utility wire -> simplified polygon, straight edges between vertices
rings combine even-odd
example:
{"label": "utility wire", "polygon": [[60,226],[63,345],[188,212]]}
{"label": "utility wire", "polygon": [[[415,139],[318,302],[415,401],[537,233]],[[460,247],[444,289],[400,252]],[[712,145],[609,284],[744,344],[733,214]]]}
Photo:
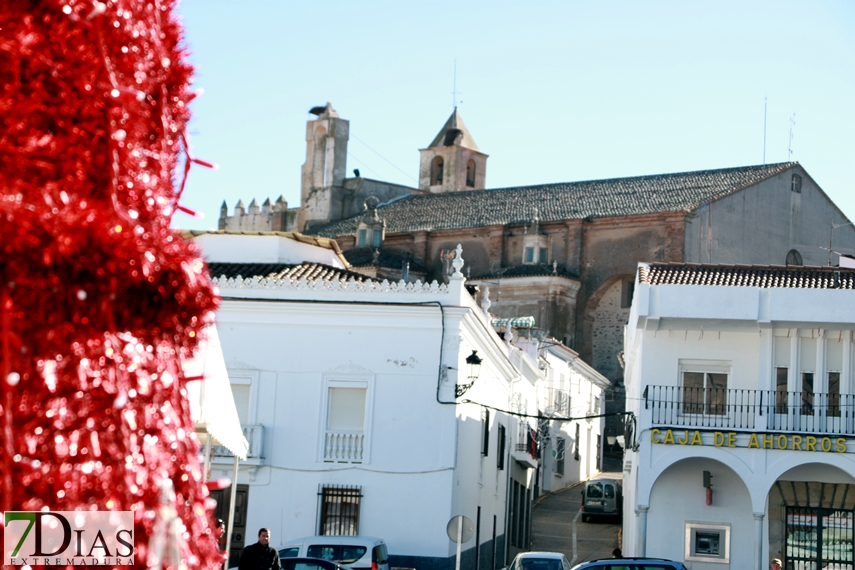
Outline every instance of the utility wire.
{"label": "utility wire", "polygon": [[354,135],[351,135],[351,137],[359,142],[376,154],[385,161],[391,165],[409,178],[418,184],[418,180],[414,178],[405,171],[390,161],[377,151],[372,148],[366,143]]}
{"label": "utility wire", "polygon": [[382,175],[381,175],[372,169],[363,161],[354,155],[350,152],[347,152],[348,156],[353,159],[360,163],[360,165],[369,171],[375,174],[378,178],[382,177]]}
{"label": "utility wire", "polygon": [[540,414],[534,415],[511,411],[466,399],[463,399],[458,402],[476,405],[513,416],[548,420],[569,421],[574,421],[586,419],[604,418],[614,416],[634,416],[634,412],[617,412],[595,415],[589,415],[577,417],[569,417],[551,416]]}

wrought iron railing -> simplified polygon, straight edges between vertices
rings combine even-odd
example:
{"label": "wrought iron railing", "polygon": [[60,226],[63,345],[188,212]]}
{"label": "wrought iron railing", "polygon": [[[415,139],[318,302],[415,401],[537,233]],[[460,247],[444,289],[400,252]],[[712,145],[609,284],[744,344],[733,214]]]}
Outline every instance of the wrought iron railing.
{"label": "wrought iron railing", "polygon": [[545,396],[545,403],[543,410],[545,415],[554,416],[566,417],[570,415],[570,409],[571,399],[569,391],[551,388],[547,388]]}
{"label": "wrought iron railing", "polygon": [[528,423],[524,422],[520,422],[516,447],[516,452],[529,454],[534,458],[540,458],[540,451],[537,445],[537,431],[530,427]]}
{"label": "wrought iron railing", "polygon": [[740,429],[753,430],[764,429],[773,431],[855,435],[855,394],[792,392],[775,390],[728,389],[648,385],[643,392],[643,407],[653,425],[666,425],[705,428]]}

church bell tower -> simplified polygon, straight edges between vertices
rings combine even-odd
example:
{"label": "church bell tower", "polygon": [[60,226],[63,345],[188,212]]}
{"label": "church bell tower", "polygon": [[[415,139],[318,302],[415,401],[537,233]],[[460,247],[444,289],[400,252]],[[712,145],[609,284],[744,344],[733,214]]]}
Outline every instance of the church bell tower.
{"label": "church bell tower", "polygon": [[298,224],[299,232],[309,227],[330,222],[335,214],[340,210],[346,170],[347,147],[349,135],[349,121],[342,119],[329,102],[324,106],[313,107],[309,112],[318,118],[307,121],[306,139],[307,145],[306,159],[302,168],[301,187],[301,208]]}
{"label": "church bell tower", "polygon": [[487,155],[481,152],[466,127],[456,107],[454,111],[429,146],[420,150],[420,163],[419,188],[435,193],[481,189],[485,188]]}

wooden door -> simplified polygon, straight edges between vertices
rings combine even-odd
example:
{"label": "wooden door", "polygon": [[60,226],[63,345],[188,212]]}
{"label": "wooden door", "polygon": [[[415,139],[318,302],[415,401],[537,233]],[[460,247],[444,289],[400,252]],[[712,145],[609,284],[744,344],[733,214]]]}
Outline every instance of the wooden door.
{"label": "wooden door", "polygon": [[[229,568],[237,567],[245,543],[252,544],[255,540],[247,540],[246,525],[249,485],[238,484],[236,492],[236,500],[234,516],[233,530],[229,547]],[[229,505],[231,493],[231,488],[212,491],[211,496],[217,501],[217,505],[214,516],[223,519],[228,526]]]}

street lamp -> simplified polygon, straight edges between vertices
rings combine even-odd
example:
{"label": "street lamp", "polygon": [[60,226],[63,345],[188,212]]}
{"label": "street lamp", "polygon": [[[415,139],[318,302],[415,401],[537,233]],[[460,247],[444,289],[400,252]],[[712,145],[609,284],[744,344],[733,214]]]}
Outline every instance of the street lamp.
{"label": "street lamp", "polygon": [[607,443],[609,447],[609,451],[612,452],[615,444],[616,442],[616,436],[614,435],[607,435],[606,437]]}
{"label": "street lamp", "polygon": [[479,375],[482,359],[477,355],[477,351],[473,350],[471,355],[466,358],[468,384],[456,384],[455,389],[456,398],[460,397],[473,386]]}

